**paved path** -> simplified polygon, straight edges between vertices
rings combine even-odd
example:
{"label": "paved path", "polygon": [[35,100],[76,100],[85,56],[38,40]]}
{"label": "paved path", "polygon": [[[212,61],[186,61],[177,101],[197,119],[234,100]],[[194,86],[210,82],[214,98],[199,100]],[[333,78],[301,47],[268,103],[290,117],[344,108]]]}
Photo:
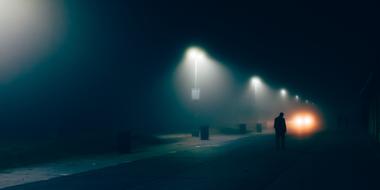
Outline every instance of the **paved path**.
{"label": "paved path", "polygon": [[175,153],[176,152],[196,148],[202,146],[219,146],[234,140],[254,134],[240,135],[225,135],[217,134],[213,135],[210,141],[201,141],[197,138],[194,138],[187,134],[169,134],[167,135],[159,135],[158,138],[164,141],[169,141],[173,143],[160,144],[152,146],[146,146],[135,148],[131,154],[122,154],[114,153],[99,155],[91,155],[66,159],[50,162],[3,170],[0,170],[0,188],[8,187],[28,183],[45,180],[49,180],[54,178],[71,175],[112,166],[127,163],[158,156]]}
{"label": "paved path", "polygon": [[288,148],[282,152],[274,150],[272,135],[251,136],[228,143],[209,145],[198,145],[192,149],[174,152],[159,156],[92,171],[9,188],[9,190],[30,190],[45,189],[54,190],[68,189],[72,190],[79,189],[89,189],[93,190],[102,189],[131,189],[135,190],[140,189],[192,189],[293,189],[379,189],[374,186],[379,185],[376,173],[380,171],[380,159],[378,150],[361,135],[327,133],[323,133],[307,139],[288,138]]}

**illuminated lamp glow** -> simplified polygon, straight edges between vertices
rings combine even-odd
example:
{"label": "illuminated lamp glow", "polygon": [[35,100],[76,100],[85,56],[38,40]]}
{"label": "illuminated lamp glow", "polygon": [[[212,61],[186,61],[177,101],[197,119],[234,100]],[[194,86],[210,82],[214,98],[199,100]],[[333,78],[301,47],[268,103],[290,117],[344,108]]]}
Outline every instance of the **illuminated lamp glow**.
{"label": "illuminated lamp glow", "polygon": [[196,47],[192,47],[188,49],[186,53],[186,57],[191,60],[195,61],[199,61],[203,59],[205,59],[206,56],[204,52],[201,48]]}
{"label": "illuminated lamp glow", "polygon": [[251,80],[251,84],[256,87],[260,85],[261,83],[261,79],[260,78],[255,76],[256,77],[252,77]]}
{"label": "illuminated lamp glow", "polygon": [[280,92],[281,96],[285,97],[287,95],[287,91],[285,89],[281,89]]}

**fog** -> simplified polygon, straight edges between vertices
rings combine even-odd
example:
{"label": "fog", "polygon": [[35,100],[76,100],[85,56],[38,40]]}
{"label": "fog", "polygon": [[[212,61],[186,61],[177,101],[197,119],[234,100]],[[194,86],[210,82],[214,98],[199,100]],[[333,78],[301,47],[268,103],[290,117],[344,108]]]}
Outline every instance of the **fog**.
{"label": "fog", "polygon": [[[192,60],[184,53],[183,59],[178,62],[178,67],[175,68],[173,79],[173,86],[176,96],[171,98],[171,103],[167,103],[166,107],[175,106],[183,109],[168,117],[169,120],[176,120],[179,127],[185,125],[190,129],[195,126],[206,125],[210,125],[214,127],[235,127],[239,124],[244,123],[254,127],[258,123],[268,124],[281,112],[289,113],[289,118],[295,112],[301,110],[312,110],[317,111],[315,104],[283,88],[277,89],[273,87],[258,76],[254,75],[247,77],[241,76],[244,72],[236,68],[230,68],[221,61],[216,60],[205,52],[207,56],[195,67],[196,62]],[[192,98],[192,92],[195,78],[197,78],[197,87],[200,92],[199,99]],[[185,112],[188,116],[178,116]],[[196,73],[194,69],[199,69]],[[188,50],[195,47],[189,47]]]}
{"label": "fog", "polygon": [[135,31],[125,24],[128,12],[116,5],[105,5],[102,9],[73,1],[58,1],[54,3],[41,0],[36,0],[26,3],[20,0],[0,0],[0,25],[7,30],[0,30],[0,65],[1,69],[0,104],[0,126],[3,145],[32,143],[36,145],[52,146],[59,150],[81,149],[81,145],[87,150],[98,151],[113,146],[114,140],[120,131],[130,130],[137,134],[152,135],[159,133],[187,133],[202,125],[209,125],[213,128],[234,127],[240,123],[246,123],[253,127],[258,121],[264,123],[272,120],[281,112],[287,112],[298,107],[306,105],[303,97],[298,101],[294,100],[295,93],[289,88],[286,97],[281,96],[279,86],[283,81],[276,81],[276,85],[268,84],[266,78],[261,78],[260,86],[252,87],[251,78],[255,76],[260,77],[260,72],[247,71],[239,67],[239,61],[226,61],[210,52],[218,52],[217,48],[209,49],[199,46],[204,52],[204,59],[198,63],[196,89],[199,89],[199,100],[193,100],[192,93],[194,86],[195,69],[193,61],[187,58],[188,43],[178,42],[178,44],[151,46],[151,50],[142,46],[153,42],[140,41],[136,42],[128,36]]}
{"label": "fog", "polygon": [[39,62],[41,58],[47,56],[57,48],[57,45],[64,34],[64,11],[62,8],[62,4],[58,2],[53,2],[46,0],[31,0],[27,1],[21,0],[1,0],[0,3],[0,59],[0,82],[3,83],[15,77],[19,74],[24,72],[35,64]]}

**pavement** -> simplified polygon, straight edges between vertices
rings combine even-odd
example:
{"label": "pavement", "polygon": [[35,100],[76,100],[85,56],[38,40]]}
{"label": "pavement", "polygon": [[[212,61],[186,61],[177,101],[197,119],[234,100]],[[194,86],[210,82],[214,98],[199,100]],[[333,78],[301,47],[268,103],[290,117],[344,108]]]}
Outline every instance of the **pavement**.
{"label": "pavement", "polygon": [[95,170],[120,164],[127,163],[168,154],[172,154],[177,152],[202,146],[218,146],[240,138],[243,138],[253,134],[239,135],[228,135],[214,134],[210,141],[200,141],[199,138],[194,138],[187,134],[166,134],[162,135],[159,135],[155,138],[170,142],[168,143],[163,143],[154,145],[134,147],[131,154],[108,153],[110,154],[95,155],[79,156],[60,160],[14,168],[4,170],[0,170],[0,188],[2,188],[40,181],[44,181],[59,177]]}
{"label": "pavement", "polygon": [[38,190],[47,189],[51,190],[102,189],[131,189],[135,190],[144,189],[219,189],[293,189],[379,189],[378,176],[380,169],[380,159],[379,148],[367,139],[365,134],[359,133],[323,132],[308,138],[299,138],[288,136],[287,141],[287,149],[279,151],[275,150],[273,134],[249,135],[227,141],[209,142],[188,146],[193,148],[179,149],[162,154],[112,166],[89,171],[6,188],[8,190]]}

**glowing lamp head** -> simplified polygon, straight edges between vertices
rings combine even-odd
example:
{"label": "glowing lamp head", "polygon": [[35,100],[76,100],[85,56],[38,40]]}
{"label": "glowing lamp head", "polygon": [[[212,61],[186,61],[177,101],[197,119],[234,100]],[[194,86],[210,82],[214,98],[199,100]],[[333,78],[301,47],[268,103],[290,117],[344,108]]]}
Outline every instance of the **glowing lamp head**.
{"label": "glowing lamp head", "polygon": [[198,61],[204,59],[205,59],[206,56],[203,50],[197,47],[192,47],[188,49],[186,53],[186,57],[191,60],[194,61]]}
{"label": "glowing lamp head", "polygon": [[287,96],[287,91],[285,89],[281,89],[280,92],[281,96],[283,97]]}
{"label": "glowing lamp head", "polygon": [[251,80],[251,85],[255,86],[253,87],[258,87],[261,83],[261,79],[258,77],[252,77]]}
{"label": "glowing lamp head", "polygon": [[297,94],[295,97],[296,102],[297,101],[299,101],[299,96]]}

